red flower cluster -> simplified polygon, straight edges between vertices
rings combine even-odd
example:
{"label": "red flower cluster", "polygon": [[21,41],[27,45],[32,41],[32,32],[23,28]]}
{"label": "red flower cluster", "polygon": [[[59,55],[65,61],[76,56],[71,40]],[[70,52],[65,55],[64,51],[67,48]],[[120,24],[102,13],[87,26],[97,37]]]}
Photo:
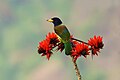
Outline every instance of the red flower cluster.
{"label": "red flower cluster", "polygon": [[42,56],[43,56],[47,55],[46,56],[49,61],[49,59],[52,53],[51,50],[53,49],[49,46],[49,42],[46,40],[42,40],[44,41],[39,42],[38,51],[39,54],[43,53]]}
{"label": "red flower cluster", "polygon": [[76,47],[73,47],[71,56],[75,57],[74,58],[74,61],[76,61],[78,57],[82,56],[81,55],[85,57],[85,59],[88,54],[89,56],[89,50],[88,45],[83,44],[85,43],[80,43],[76,42],[78,43],[74,46]]}
{"label": "red flower cluster", "polygon": [[56,34],[54,33],[48,33],[47,37],[46,35],[46,40],[49,42],[51,47],[56,47],[56,46],[59,41],[59,40]]}
{"label": "red flower cluster", "polygon": [[90,40],[88,40],[88,44],[91,46],[92,54],[93,55],[98,55],[98,51],[99,53],[101,48],[102,49],[104,45],[102,39],[102,37],[98,36],[99,37],[95,36],[93,37],[95,38],[90,38]]}
{"label": "red flower cluster", "polygon": [[43,56],[47,55],[46,56],[49,61],[49,59],[52,53],[51,49],[52,50],[55,46],[56,48],[58,41],[59,43],[59,40],[56,34],[54,33],[48,33],[48,36],[47,34],[46,39],[40,42],[39,41],[38,52],[40,55],[42,52],[42,56]]}
{"label": "red flower cluster", "polygon": [[[79,57],[82,55],[83,56],[86,58],[88,54],[89,55],[90,54],[90,50],[92,51],[92,55],[98,55],[98,51],[99,53],[101,48],[102,49],[104,45],[102,39],[102,37],[98,36],[99,37],[95,36],[93,37],[95,38],[90,38],[90,40],[88,40],[88,43],[78,40],[73,38],[73,36],[71,36],[71,40],[72,48],[70,57],[71,55],[74,59],[75,62],[78,58]],[[46,39],[40,42],[39,41],[38,52],[40,55],[41,53],[43,57],[44,56],[46,55],[47,59],[49,60],[50,57],[52,53],[53,48],[57,47],[57,52],[58,50],[62,52],[64,49],[64,43],[63,43],[59,40],[57,35],[54,33],[48,33],[48,36],[47,34]]]}

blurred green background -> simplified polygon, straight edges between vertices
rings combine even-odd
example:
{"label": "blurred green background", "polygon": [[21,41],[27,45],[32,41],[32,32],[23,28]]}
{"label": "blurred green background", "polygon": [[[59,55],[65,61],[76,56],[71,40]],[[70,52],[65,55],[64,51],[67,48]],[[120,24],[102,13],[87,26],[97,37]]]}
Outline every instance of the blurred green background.
{"label": "blurred green background", "polygon": [[53,32],[53,25],[47,22],[45,20],[54,16],[59,16],[67,26],[72,34],[76,37],[82,40],[86,41],[91,37],[95,35],[99,35],[103,36],[103,40],[105,44],[104,48],[99,55],[100,56],[95,56],[93,60],[92,60],[91,56],[87,57],[87,59],[81,57],[77,62],[82,76],[82,80],[120,80],[120,49],[119,45],[120,37],[120,0],[0,0],[0,80],[77,80],[74,69],[73,70],[73,65],[70,58],[64,55],[64,51],[62,54],[59,52],[55,52],[52,56],[49,61],[45,57],[41,57],[37,52],[37,48],[38,44],[39,41],[43,40],[48,32]]}

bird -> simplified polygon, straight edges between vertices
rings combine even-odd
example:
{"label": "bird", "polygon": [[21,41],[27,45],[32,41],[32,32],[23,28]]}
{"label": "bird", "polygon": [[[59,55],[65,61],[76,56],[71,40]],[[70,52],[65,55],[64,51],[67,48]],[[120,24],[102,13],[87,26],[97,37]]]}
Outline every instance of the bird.
{"label": "bird", "polygon": [[71,54],[72,46],[70,39],[70,33],[66,26],[62,23],[61,19],[57,17],[54,17],[49,19],[46,21],[53,23],[54,27],[54,30],[56,34],[57,34],[60,39],[60,40],[64,45],[65,49],[65,53],[66,55],[70,55]]}

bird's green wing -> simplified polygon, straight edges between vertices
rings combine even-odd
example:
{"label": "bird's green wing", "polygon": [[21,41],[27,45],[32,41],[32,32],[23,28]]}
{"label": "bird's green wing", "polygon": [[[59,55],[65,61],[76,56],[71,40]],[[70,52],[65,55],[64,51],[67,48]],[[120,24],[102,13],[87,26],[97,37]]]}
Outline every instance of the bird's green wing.
{"label": "bird's green wing", "polygon": [[65,25],[58,25],[60,26],[56,26],[54,29],[57,35],[59,35],[63,42],[63,43],[67,42],[70,38],[70,34],[68,30]]}

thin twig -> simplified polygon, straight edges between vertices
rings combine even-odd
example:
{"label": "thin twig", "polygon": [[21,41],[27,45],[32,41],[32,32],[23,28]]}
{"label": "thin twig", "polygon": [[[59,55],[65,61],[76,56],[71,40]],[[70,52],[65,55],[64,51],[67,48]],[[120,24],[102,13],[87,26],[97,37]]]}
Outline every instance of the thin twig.
{"label": "thin twig", "polygon": [[71,56],[73,64],[74,64],[74,68],[76,72],[76,76],[78,77],[78,80],[81,80],[81,77],[80,72],[78,68],[77,64],[74,60],[74,57]]}
{"label": "thin twig", "polygon": [[76,38],[72,38],[70,39],[74,40],[84,43],[88,45],[88,43],[81,40],[75,39]]}

